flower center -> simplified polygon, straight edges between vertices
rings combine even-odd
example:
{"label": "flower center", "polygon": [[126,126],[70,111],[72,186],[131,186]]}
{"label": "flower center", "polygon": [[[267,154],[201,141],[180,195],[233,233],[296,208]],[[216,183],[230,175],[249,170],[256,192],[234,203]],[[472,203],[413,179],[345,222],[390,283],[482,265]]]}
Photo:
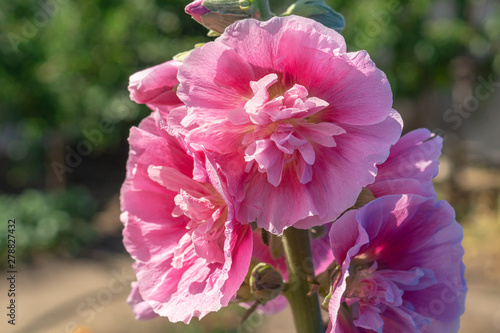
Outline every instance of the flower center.
{"label": "flower center", "polygon": [[[312,116],[330,105],[325,101],[316,97],[308,97],[308,91],[304,86],[296,84],[281,95],[279,94],[280,89],[274,86],[278,81],[278,76],[272,72],[258,81],[254,81],[250,83],[254,96],[247,101],[243,109],[238,109],[228,116],[230,121],[236,124],[242,124],[251,125],[252,130],[245,135],[242,143],[246,146],[245,155],[247,173],[256,163],[259,172],[266,173],[268,181],[275,186],[280,185],[285,165],[291,165],[295,168],[297,177],[303,185],[311,181],[313,174],[312,166],[316,159],[316,150],[319,146],[330,147],[335,147],[336,143],[333,137],[346,132],[343,128],[329,122],[317,122]],[[274,97],[269,96],[271,90]]]}
{"label": "flower center", "polygon": [[372,264],[363,260],[353,263],[349,269],[349,276],[346,280],[347,284],[344,296],[345,303],[349,307],[356,326],[380,332],[383,326],[383,321],[380,315],[384,312],[386,308],[391,308],[393,313],[406,313],[413,322],[409,327],[420,327],[428,322],[428,319],[415,312],[412,306],[403,301],[403,295],[405,290],[422,290],[436,283],[436,279],[432,270],[416,267],[406,271],[385,269],[378,269],[378,264],[375,260]]}
{"label": "flower center", "polygon": [[207,183],[200,183],[195,181],[174,168],[163,166],[150,166],[148,169],[149,178],[170,190],[177,193],[174,200],[176,206],[172,212],[173,218],[178,217],[185,216],[189,219],[186,225],[186,232],[183,237],[179,240],[178,245],[175,249],[172,265],[176,268],[180,269],[188,256],[192,255],[193,249],[197,256],[203,258],[209,262],[224,263],[224,240],[225,242],[224,230],[228,215],[228,207],[224,200],[212,185]]}
{"label": "flower center", "polygon": [[376,276],[377,263],[375,262],[367,268],[366,264],[358,265],[354,265],[349,268],[350,275],[347,279],[347,286],[345,294],[346,303],[350,306],[356,302],[360,302],[365,304],[376,305],[380,303],[380,294],[378,291],[379,285]]}
{"label": "flower center", "polygon": [[[174,199],[176,206],[172,214],[174,216],[187,216],[190,220],[186,227],[189,231],[186,235],[191,236],[186,238],[187,243],[192,242],[195,251],[198,256],[204,258],[209,262],[224,263],[224,227],[227,220],[228,210],[227,206],[220,196],[212,194],[195,192],[189,193],[182,188]],[[181,243],[175,252],[177,257],[183,257],[186,249]],[[213,191],[215,191],[212,186],[207,184]]]}

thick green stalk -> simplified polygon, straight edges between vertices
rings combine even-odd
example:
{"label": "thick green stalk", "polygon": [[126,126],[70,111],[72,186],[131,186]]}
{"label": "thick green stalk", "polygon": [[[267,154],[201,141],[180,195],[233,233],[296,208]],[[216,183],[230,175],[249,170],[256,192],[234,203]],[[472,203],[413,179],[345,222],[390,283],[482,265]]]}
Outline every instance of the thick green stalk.
{"label": "thick green stalk", "polygon": [[268,0],[253,0],[253,2],[256,8],[259,10],[260,14],[260,19],[266,21],[264,20],[268,20],[274,16],[274,15],[271,11]]}
{"label": "thick green stalk", "polygon": [[321,311],[317,292],[310,293],[310,286],[308,281],[308,277],[314,277],[314,272],[310,242],[308,230],[302,230],[291,227],[284,231],[283,236],[283,244],[285,249],[289,283],[287,288],[285,294],[291,306],[297,333],[324,333],[325,331],[321,316]]}

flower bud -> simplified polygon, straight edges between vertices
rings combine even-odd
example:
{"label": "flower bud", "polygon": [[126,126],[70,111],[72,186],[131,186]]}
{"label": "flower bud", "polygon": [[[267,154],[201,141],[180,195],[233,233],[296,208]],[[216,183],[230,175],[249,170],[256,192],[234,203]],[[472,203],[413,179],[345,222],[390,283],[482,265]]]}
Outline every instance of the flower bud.
{"label": "flower bud", "polygon": [[337,32],[341,32],[345,25],[344,17],[339,13],[330,8],[323,0],[299,0],[290,6],[281,16],[296,15],[313,19],[322,24],[337,31]]}
{"label": "flower bud", "polygon": [[132,75],[130,78],[128,89],[130,93],[130,98],[137,103],[146,105],[156,112],[157,108],[161,111],[167,112],[173,108],[182,105],[182,103],[177,96],[175,92],[176,87],[179,83],[177,76],[178,71],[182,63],[175,60],[171,60],[159,65],[143,70]]}
{"label": "flower bud", "polygon": [[283,279],[280,273],[270,265],[265,263],[260,263],[255,266],[250,277],[250,288],[251,292],[257,301],[264,304],[269,301],[275,298],[281,294],[283,287]]}
{"label": "flower bud", "polygon": [[197,0],[187,5],[185,11],[194,19],[212,31],[219,34],[223,33],[226,27],[239,20],[240,20],[252,17],[254,13],[252,1],[250,0]]}
{"label": "flower bud", "polygon": [[194,19],[200,23],[203,23],[201,16],[210,12],[204,5],[203,7],[203,0],[197,0],[185,6],[185,12],[190,15],[191,15],[193,19]]}

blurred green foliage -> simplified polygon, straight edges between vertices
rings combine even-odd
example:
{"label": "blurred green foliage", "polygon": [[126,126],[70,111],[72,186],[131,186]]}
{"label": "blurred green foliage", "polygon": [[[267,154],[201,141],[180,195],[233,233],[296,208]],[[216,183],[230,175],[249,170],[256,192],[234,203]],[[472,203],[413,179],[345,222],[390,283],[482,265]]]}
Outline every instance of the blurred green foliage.
{"label": "blurred green foliage", "polygon": [[44,169],[44,159],[54,140],[75,144],[82,139],[82,130],[91,130],[98,127],[101,119],[108,119],[117,124],[113,130],[94,151],[102,151],[121,142],[126,138],[130,126],[149,112],[129,100],[127,91],[128,77],[136,71],[168,60],[177,53],[192,48],[195,43],[205,41],[204,28],[184,13],[185,0],[164,1],[138,0],[116,1],[82,0],[76,1],[48,0],[32,1],[0,2],[0,20],[2,27],[0,54],[2,64],[0,68],[0,141],[5,143],[5,148],[0,151],[7,159],[9,166],[6,182],[15,188],[39,185],[44,173],[53,171]]}
{"label": "blurred green foliage", "polygon": [[[87,245],[95,239],[95,232],[88,222],[96,211],[98,205],[85,189],[80,187],[75,187],[65,190],[53,191],[49,193],[29,189],[18,195],[0,195],[0,220],[3,226],[0,230],[0,257],[7,259],[7,232],[7,224],[9,220],[15,220],[15,230],[13,234],[15,238],[17,264],[21,261],[29,261],[34,254],[46,253],[50,252],[66,255],[76,255]],[[2,260],[2,265],[6,265],[8,261]]]}
{"label": "blurred green foliage", "polygon": [[480,72],[500,74],[500,3],[495,1],[451,0],[447,1],[415,0],[411,1],[393,0],[327,0],[328,4],[334,9],[342,13],[346,19],[346,26],[342,34],[346,39],[349,50],[365,49],[380,68],[387,74],[395,96],[414,96],[425,87],[433,86],[442,87],[451,85],[450,70],[450,63],[454,58],[462,56],[470,57],[476,64]]}

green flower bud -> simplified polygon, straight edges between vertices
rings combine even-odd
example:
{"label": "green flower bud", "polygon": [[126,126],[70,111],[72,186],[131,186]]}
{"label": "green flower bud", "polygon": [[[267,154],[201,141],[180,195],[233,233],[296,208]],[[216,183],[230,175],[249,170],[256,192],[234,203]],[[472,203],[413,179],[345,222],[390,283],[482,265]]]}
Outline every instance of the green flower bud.
{"label": "green flower bud", "polygon": [[280,295],[283,289],[283,279],[280,273],[270,265],[265,263],[260,263],[255,266],[250,277],[249,283],[251,292],[257,301],[263,304],[275,298]]}
{"label": "green flower bud", "polygon": [[296,15],[305,17],[313,19],[319,22],[327,27],[331,28],[337,31],[337,32],[341,32],[345,26],[345,21],[343,16],[339,13],[330,8],[323,0],[299,0],[290,6],[281,16]]}

